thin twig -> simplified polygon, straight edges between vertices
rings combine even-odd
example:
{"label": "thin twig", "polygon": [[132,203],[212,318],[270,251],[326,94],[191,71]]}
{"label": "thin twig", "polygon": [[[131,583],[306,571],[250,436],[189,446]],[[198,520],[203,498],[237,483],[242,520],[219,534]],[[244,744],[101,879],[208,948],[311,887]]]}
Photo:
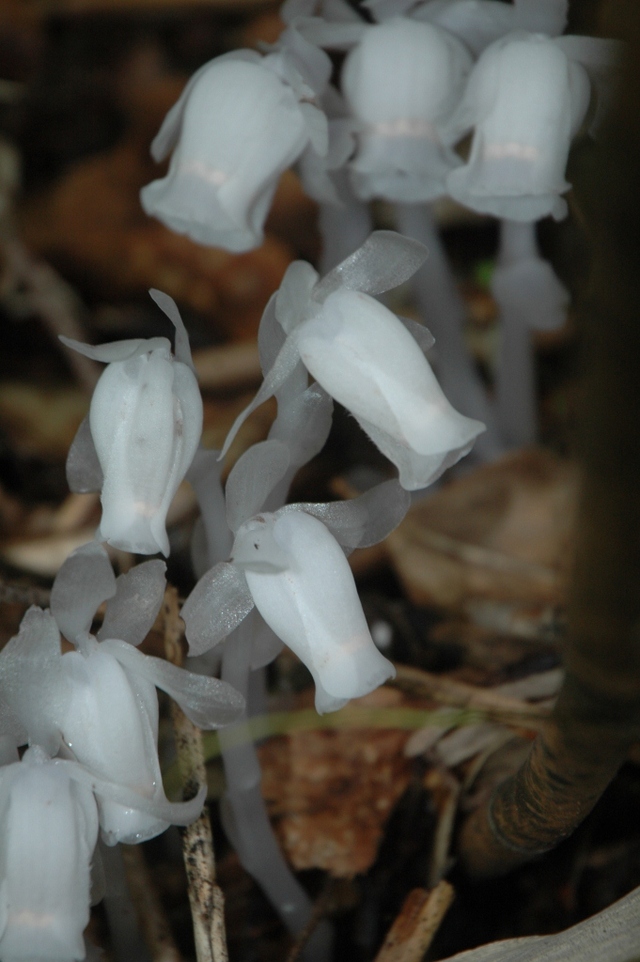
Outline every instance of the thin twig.
{"label": "thin twig", "polygon": [[121,849],[130,895],[136,911],[138,922],[151,956],[152,962],[181,962],[182,957],[175,943],[155,885],[141,846],[122,845]]}
{"label": "thin twig", "polygon": [[381,948],[376,957],[374,962],[418,962],[422,959],[454,898],[454,889],[447,881],[441,881],[431,892],[418,888],[410,891]]}
{"label": "thin twig", "polygon": [[402,688],[421,692],[440,704],[471,710],[477,710],[498,721],[524,726],[539,727],[551,714],[548,708],[498,693],[494,690],[477,687],[425,671],[421,669],[396,663],[396,676],[392,684]]}
{"label": "thin twig", "polygon": [[[224,917],[224,896],[216,881],[214,847],[210,820],[205,807],[199,818],[182,831],[183,851],[193,923],[197,962],[228,962]],[[179,763],[183,780],[183,793],[185,798],[193,798],[201,785],[206,784],[206,771],[200,730],[187,718],[176,703],[172,703],[172,718]],[[165,649],[167,660],[180,667],[183,661],[182,637],[183,625],[179,615],[178,594],[175,588],[169,587],[165,594],[164,610],[165,618]]]}
{"label": "thin twig", "polygon": [[10,268],[17,280],[25,286],[29,303],[64,351],[65,355],[81,386],[88,392],[92,392],[101,373],[101,365],[61,344],[57,339],[60,334],[82,342],[85,338],[85,332],[79,318],[79,304],[77,296],[71,287],[49,264],[33,256],[19,240],[13,239],[4,243],[4,253]]}

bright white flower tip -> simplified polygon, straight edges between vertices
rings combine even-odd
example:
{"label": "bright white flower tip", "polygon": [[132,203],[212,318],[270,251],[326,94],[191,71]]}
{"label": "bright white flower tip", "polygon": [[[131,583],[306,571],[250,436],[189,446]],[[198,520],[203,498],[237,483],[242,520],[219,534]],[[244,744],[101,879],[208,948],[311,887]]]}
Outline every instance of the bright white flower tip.
{"label": "bright white flower tip", "polygon": [[550,214],[559,220],[566,215],[567,205],[560,195],[572,186],[565,180],[565,169],[571,141],[585,116],[590,96],[590,85],[585,69],[569,60],[557,42],[539,34],[513,34],[487,47],[469,78],[466,94],[451,123],[451,136],[458,136],[475,127],[469,162],[448,175],[446,187],[453,198],[475,210],[514,220],[533,221]]}
{"label": "bright white flower tip", "polygon": [[363,428],[399,468],[401,485],[409,490],[425,487],[467,452],[485,426],[460,414],[449,404],[417,342],[395,315],[373,298],[363,293],[342,289],[328,296],[317,316],[301,324],[298,343],[301,357],[309,371],[328,392],[354,415]]}
{"label": "bright white flower tip", "polygon": [[368,693],[395,674],[392,664],[382,656],[372,641],[349,566],[341,547],[322,522],[301,510],[283,514],[258,516],[239,530],[233,547],[233,559],[243,570],[256,607],[269,626],[298,656],[308,667],[317,685],[316,707],[319,712],[331,710],[350,699]]}
{"label": "bright white flower tip", "polygon": [[[163,159],[177,140],[168,175],[146,186],[141,193],[142,206],[148,214],[156,216],[175,232],[186,234],[195,241],[237,252],[256,248],[263,240],[263,225],[280,175],[299,157],[311,141],[321,154],[326,152],[326,117],[310,103],[301,103],[298,93],[275,72],[282,67],[282,59],[261,58],[257,53],[243,52],[211,61],[194,76],[180,100],[168,115],[152,149],[155,159]],[[301,95],[312,100],[314,92],[304,85],[298,74]]]}
{"label": "bright white flower tip", "polygon": [[465,81],[472,67],[472,57],[458,40],[437,26],[398,17],[367,30],[360,43],[348,54],[342,71],[341,84],[344,97],[361,127],[356,155],[350,164],[352,184],[356,195],[362,199],[377,197],[404,202],[427,201],[444,194],[446,174],[461,162],[459,157],[441,141],[440,128],[463,94]]}
{"label": "bright white flower tip", "polygon": [[82,933],[89,920],[90,884],[90,863],[97,839],[98,817],[95,801],[90,789],[76,783],[38,748],[30,748],[22,761],[0,769],[0,956],[4,962],[54,962],[67,962],[86,958]]}
{"label": "bright white flower tip", "polygon": [[[179,359],[173,359],[167,338],[115,343],[94,348],[64,339],[73,348],[98,360],[109,362],[95,389],[89,414],[90,434],[79,432],[74,452],[74,477],[81,479],[82,473],[76,465],[89,464],[97,456],[102,475],[102,518],[96,537],[124,550],[143,554],[170,553],[165,525],[168,508],[196,452],[202,430],[202,401],[192,368],[186,333],[173,302],[158,292],[151,293],[177,326],[176,353]],[[89,466],[90,477],[95,476],[95,466]]]}

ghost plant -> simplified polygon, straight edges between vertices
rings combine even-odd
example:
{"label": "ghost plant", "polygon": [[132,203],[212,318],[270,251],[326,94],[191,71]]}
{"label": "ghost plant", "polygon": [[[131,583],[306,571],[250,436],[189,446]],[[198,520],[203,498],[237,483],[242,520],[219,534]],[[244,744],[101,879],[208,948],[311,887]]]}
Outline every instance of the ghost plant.
{"label": "ghost plant", "polygon": [[280,175],[306,152],[321,158],[329,151],[327,119],[317,104],[331,73],[330,59],[291,28],[273,50],[264,55],[251,50],[238,50],[217,58],[204,65],[190,80],[178,101],[170,111],[152,145],[152,157],[159,162],[173,152],[167,176],[144,187],[140,195],[144,211],[159,218],[172,229],[199,242],[233,251],[246,251],[262,243],[263,226]]}
{"label": "ghost plant", "polygon": [[229,560],[217,564],[201,578],[182,609],[191,654],[199,654],[222,642],[255,607],[274,633],[293,650],[308,667],[316,684],[316,708],[320,713],[340,708],[350,699],[368,693],[394,674],[393,667],[374,646],[344,552],[378,542],[399,523],[408,507],[408,497],[396,481],[387,482],[351,502],[334,504],[292,504],[268,513],[262,507],[289,467],[289,452],[283,441],[269,440],[253,446],[235,465],[226,484],[227,521],[235,536]]}
{"label": "ghost plant", "polygon": [[306,262],[294,262],[288,269],[279,291],[265,313],[272,311],[287,337],[254,400],[236,420],[222,449],[224,454],[245,418],[278,390],[301,360],[320,385],[353,414],[363,429],[399,470],[400,482],[408,491],[425,487],[468,452],[485,426],[456,412],[446,400],[422,351],[434,342],[425,328],[414,322],[399,318],[373,297],[403,282],[417,270],[427,253],[421,244],[387,231],[377,231],[357,251],[320,280],[316,271]]}
{"label": "ghost plant", "polygon": [[103,514],[96,538],[124,550],[142,554],[170,553],[165,525],[168,508],[195,455],[202,429],[202,402],[193,367],[188,337],[174,301],[158,290],[150,294],[176,327],[175,355],[171,354],[170,341],[163,337],[120,341],[94,347],[63,337],[64,344],[86,356],[107,364],[94,392],[88,417],[82,423],[71,447],[67,463],[67,477],[72,491],[85,492],[100,490]]}
{"label": "ghost plant", "polygon": [[[73,777],[86,783],[97,796],[103,840],[112,845],[119,841],[131,843],[153,837],[173,823],[186,824],[199,815],[204,799],[204,788],[195,799],[185,803],[169,803],[164,794],[157,753],[158,709],[156,686],[168,692],[199,727],[211,728],[231,722],[241,714],[245,702],[232,688],[219,680],[197,676],[136,650],[152,626],[162,602],[165,584],[163,562],[149,561],[116,579],[104,547],[90,543],[72,553],[59,571],[52,590],[50,612],[32,606],[24,617],[19,632],[0,653],[0,691],[7,705],[24,728],[31,743],[39,745],[50,755],[70,760]],[[89,632],[96,609],[107,601],[104,622],[96,637]],[[61,653],[61,632],[76,650]]]}

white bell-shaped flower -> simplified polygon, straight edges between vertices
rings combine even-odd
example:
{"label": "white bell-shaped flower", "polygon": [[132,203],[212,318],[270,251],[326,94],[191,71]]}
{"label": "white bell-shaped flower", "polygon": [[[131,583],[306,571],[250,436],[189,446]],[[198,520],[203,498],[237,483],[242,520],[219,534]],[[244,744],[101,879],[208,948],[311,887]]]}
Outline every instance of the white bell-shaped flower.
{"label": "white bell-shaped flower", "polygon": [[383,483],[349,502],[287,505],[272,513],[262,510],[289,468],[289,446],[275,438],[252,447],[235,465],[229,476],[226,493],[227,521],[235,535],[230,561],[217,564],[201,578],[181,610],[192,655],[201,655],[230,635],[255,607],[274,634],[292,649],[308,667],[316,684],[316,707],[319,712],[335,711],[352,698],[364,695],[393,675],[393,667],[376,649],[367,626],[346,556],[352,549],[377,543],[400,523],[411,501],[396,480]]}
{"label": "white bell-shaped flower", "polygon": [[33,746],[24,755],[22,761],[0,768],[0,958],[5,962],[69,962],[86,958],[82,933],[89,920],[90,888],[90,865],[98,834],[98,815],[95,801],[89,788],[71,780],[67,772],[50,759],[42,749]]}
{"label": "white bell-shaped flower", "polygon": [[322,522],[303,511],[259,515],[238,530],[231,559],[242,568],[253,600],[259,612],[278,637],[306,664],[316,684],[316,708],[321,713],[342,707],[348,700],[368,693],[396,674],[393,666],[379,651],[372,640],[349,565],[340,545]]}
{"label": "white bell-shaped flower", "polygon": [[144,554],[169,553],[169,543],[165,527],[168,508],[195,455],[202,430],[202,401],[193,369],[187,335],[174,302],[164,294],[152,290],[152,296],[176,326],[176,355],[172,357],[169,340],[162,337],[124,341],[93,347],[63,338],[66,344],[84,355],[108,364],[93,393],[88,423],[83,422],[69,455],[67,472],[71,490],[86,491],[100,489],[103,512],[96,538],[127,551]]}
{"label": "white bell-shaped flower", "polygon": [[362,199],[380,198],[406,202],[428,201],[445,194],[445,180],[448,172],[461,163],[460,159],[442,139],[440,128],[462,96],[466,79],[472,67],[472,58],[461,42],[438,26],[397,17],[365,31],[362,39],[348,55],[342,71],[341,84],[343,95],[359,125],[357,153],[350,163],[351,182],[356,195]]}
{"label": "white bell-shaped flower", "polygon": [[[189,718],[202,728],[214,728],[236,720],[244,709],[244,699],[229,685],[216,679],[198,676],[135,650],[151,628],[162,601],[165,581],[163,562],[150,561],[115,579],[104,547],[91,543],[75,551],[60,569],[52,590],[51,613],[32,606],[23,619],[19,632],[0,653],[0,694],[31,740],[79,765],[72,769],[76,778],[84,776],[98,798],[103,839],[108,843],[141,841],[158,834],[172,824],[187,824],[200,814],[203,794],[188,802],[172,804],[165,798],[158,758],[158,704],[156,687],[161,687],[179,703]],[[97,607],[106,599],[107,607],[99,641],[88,633]],[[61,654],[59,627],[77,650]]]}
{"label": "white bell-shaped flower", "polygon": [[[328,58],[292,31],[283,42],[283,49],[263,57],[254,51],[242,50],[217,58],[202,67],[191,79],[181,97],[166,118],[152,146],[153,158],[160,162],[173,150],[169,172],[165,178],[153,182],[141,190],[141,203],[147,213],[157,217],[170,228],[198,242],[236,252],[250,250],[263,242],[263,226],[280,175],[299,158],[309,145],[321,156],[327,152],[327,128],[325,115],[313,104],[318,91],[308,84],[325,71],[318,84],[326,83],[331,68]],[[298,56],[300,45],[306,46],[302,56],[312,60],[309,78]],[[317,71],[318,58],[323,60]]]}
{"label": "white bell-shaped flower", "polygon": [[428,486],[469,451],[476,437],[485,429],[482,423],[459,414],[447,401],[423,353],[433,345],[433,338],[421,324],[397,317],[372,296],[408,280],[423,262],[426,251],[422,244],[391,232],[381,231],[373,233],[366,243],[321,280],[310,265],[297,261],[289,267],[275,301],[275,317],[288,335],[258,394],[233,425],[222,450],[225,454],[241,423],[255,408],[278,390],[300,359],[322,387],[352,413],[376,445],[398,468],[401,486],[410,491]]}
{"label": "white bell-shaped flower", "polygon": [[534,221],[550,214],[558,220],[566,215],[567,205],[562,196],[572,186],[565,180],[565,170],[571,141],[584,119],[590,99],[590,85],[585,69],[568,58],[557,41],[540,34],[514,33],[494,43],[485,50],[470,76],[464,98],[451,122],[450,135],[452,139],[474,129],[470,155],[467,164],[449,173],[446,188],[453,198],[472,209],[512,220]]}

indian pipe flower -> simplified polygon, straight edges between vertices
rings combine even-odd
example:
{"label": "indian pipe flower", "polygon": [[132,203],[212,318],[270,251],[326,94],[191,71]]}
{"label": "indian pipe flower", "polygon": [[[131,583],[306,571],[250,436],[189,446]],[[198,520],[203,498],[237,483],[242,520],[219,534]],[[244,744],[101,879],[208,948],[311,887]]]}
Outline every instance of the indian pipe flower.
{"label": "indian pipe flower", "polygon": [[150,150],[158,163],[172,153],[169,174],[141,189],[142,208],[178,233],[186,234],[194,241],[236,252],[257,248],[263,239],[263,225],[281,174],[308,149],[323,157],[328,149],[327,120],[316,103],[330,76],[331,60],[290,27],[266,56],[250,50],[238,50],[210,61],[194,74],[177,103],[169,112]]}
{"label": "indian pipe flower", "polygon": [[[187,824],[200,814],[204,793],[185,803],[169,803],[164,794],[157,752],[158,726],[157,685],[172,696],[197,726],[211,729],[237,720],[244,708],[244,700],[228,683],[196,675],[135,650],[153,625],[164,595],[164,562],[148,561],[116,579],[104,547],[91,542],[72,553],[60,569],[52,588],[50,612],[32,606],[23,619],[19,632],[0,653],[0,694],[27,732],[31,743],[40,745],[51,755],[60,754],[76,766],[98,797],[102,835],[107,844],[142,842],[167,828],[170,823]],[[106,600],[107,604],[102,627],[95,638],[89,632],[96,609]],[[77,650],[61,654],[60,630]]]}
{"label": "indian pipe flower", "polygon": [[366,694],[395,674],[392,664],[380,654],[371,637],[345,553],[379,542],[401,521],[409,506],[409,498],[396,481],[386,482],[350,502],[288,505],[270,513],[261,509],[289,468],[288,446],[279,440],[268,440],[250,448],[231,470],[226,489],[227,521],[235,537],[229,561],[217,564],[200,579],[181,611],[192,656],[201,654],[224,640],[255,607],[272,631],[299,656],[312,674],[316,688],[316,707],[319,713],[337,710],[352,698]]}
{"label": "indian pipe flower", "polygon": [[422,325],[396,316],[372,296],[397,286],[412,276],[425,259],[426,249],[418,242],[389,231],[377,231],[356,251],[321,280],[310,265],[299,260],[290,265],[279,290],[265,310],[265,319],[273,312],[287,337],[255,398],[235,422],[224,444],[223,456],[246,417],[279,389],[301,359],[309,372],[326,391],[349,410],[376,445],[398,467],[400,483],[407,491],[426,487],[470,450],[476,437],[484,430],[484,425],[457,412],[447,401],[422,351],[433,346],[433,338]]}
{"label": "indian pipe flower", "polygon": [[457,138],[474,129],[469,162],[448,174],[447,189],[453,198],[474,210],[512,220],[533,221],[550,214],[556,219],[564,218],[568,208],[562,196],[572,186],[565,180],[565,171],[571,140],[581,125],[589,105],[590,85],[586,70],[566,55],[560,42],[540,34],[514,33],[495,42],[484,51],[469,78],[465,95],[451,122],[450,138]]}
{"label": "indian pipe flower", "polygon": [[4,962],[69,962],[86,958],[82,933],[89,921],[90,889],[90,866],[98,835],[98,811],[90,788],[73,780],[66,769],[53,762],[42,748],[35,746],[25,752],[21,761],[0,768],[0,956]]}
{"label": "indian pipe flower", "polygon": [[404,17],[396,17],[366,30],[361,40],[347,56],[342,70],[341,89],[346,101],[359,125],[357,152],[349,165],[352,186],[357,196],[365,200],[377,197],[401,202],[427,202],[445,194],[445,182],[448,172],[462,163],[459,157],[442,139],[440,129],[462,96],[466,79],[472,67],[472,57],[462,43],[446,31],[435,25],[413,21]]}
{"label": "indian pipe flower", "polygon": [[174,357],[168,339],[163,337],[120,341],[94,347],[61,336],[65,344],[83,355],[108,364],[95,389],[88,418],[82,423],[71,447],[67,462],[67,478],[72,491],[85,492],[100,490],[103,513],[95,538],[127,551],[143,554],[169,553],[169,543],[165,527],[168,508],[195,455],[202,430],[202,402],[193,367],[187,334],[174,301],[163,293],[152,289],[151,296],[176,327],[176,341]]}

